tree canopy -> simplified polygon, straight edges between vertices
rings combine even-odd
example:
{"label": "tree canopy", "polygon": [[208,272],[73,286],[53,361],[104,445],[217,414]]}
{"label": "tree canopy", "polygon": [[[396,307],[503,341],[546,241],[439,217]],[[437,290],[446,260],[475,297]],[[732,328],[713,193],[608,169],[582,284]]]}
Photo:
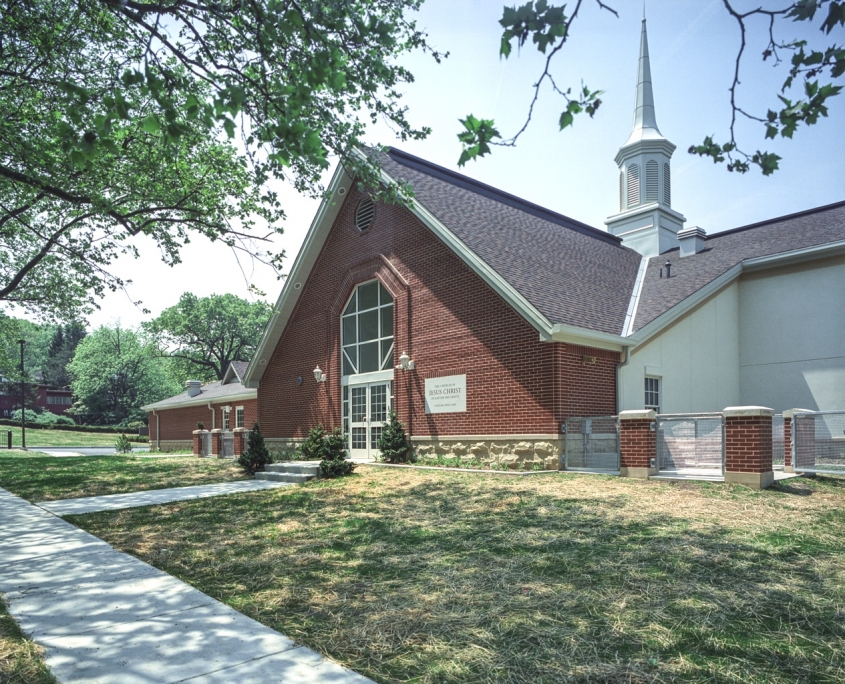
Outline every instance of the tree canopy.
{"label": "tree canopy", "polygon": [[[744,151],[737,134],[737,119],[747,119],[764,127],[766,140],[777,137],[792,138],[799,126],[812,126],[828,114],[828,100],[841,92],[843,86],[835,84],[845,76],[845,46],[832,41],[831,33],[841,37],[845,21],[845,3],[841,0],[795,0],[776,7],[772,3],[745,11],[738,10],[736,0],[722,0],[725,10],[737,24],[737,52],[730,90],[731,117],[727,141],[719,143],[712,135],[705,136],[701,144],[690,146],[688,153],[710,158],[716,163],[725,163],[728,170],[745,173],[755,166],[766,176],[778,169],[779,155],[762,150]],[[545,87],[565,102],[559,118],[559,130],[573,126],[578,115],[584,113],[593,117],[599,109],[603,92],[582,83],[576,88],[555,82],[551,67],[554,60],[559,59],[585,2],[581,0],[556,6],[545,0],[530,0],[521,6],[505,7],[499,22],[503,29],[499,55],[507,60],[515,46],[520,49],[530,42],[546,57],[543,69],[536,81],[523,126],[510,137],[504,137],[496,127],[495,121],[470,114],[459,122],[464,126],[458,135],[462,148],[458,166],[489,154],[494,146],[514,146],[530,124],[541,90]],[[740,70],[746,55],[749,32],[763,31],[766,41],[761,60],[786,69],[781,89],[776,95],[774,109],[759,105],[746,106],[740,102]],[[818,40],[780,39],[786,21],[806,23],[819,29]],[[619,15],[608,1],[594,0],[598,9]]]}
{"label": "tree canopy", "polygon": [[146,235],[155,242],[165,263],[178,264],[182,248],[200,234],[280,268],[282,255],[260,245],[280,229],[284,212],[268,180],[288,179],[301,191],[320,192],[319,178],[336,154],[365,181],[376,183],[376,158],[353,156],[368,121],[386,119],[400,139],[425,137],[427,129],[415,129],[407,120],[398,87],[413,76],[395,61],[405,51],[428,48],[424,35],[407,17],[422,0],[372,0],[330,3],[319,0],[255,0],[217,3],[200,0],[142,1],[8,0],[0,19],[0,299],[39,314],[70,318],[93,308],[104,291],[127,285],[110,267],[120,254],[138,255],[136,237]]}
{"label": "tree canopy", "polygon": [[179,377],[207,380],[222,379],[231,361],[249,361],[254,353],[273,308],[263,301],[249,302],[232,294],[216,295],[200,298],[190,293],[184,293],[177,304],[164,310],[158,317],[143,325],[146,331],[157,338],[161,346],[174,362],[174,373]]}
{"label": "tree canopy", "polygon": [[141,406],[169,397],[179,392],[181,386],[172,377],[158,351],[156,344],[133,330],[121,328],[119,324],[112,327],[102,326],[85,337],[77,347],[72,361],[68,366],[75,402],[72,412],[92,423],[117,424],[145,417]]}

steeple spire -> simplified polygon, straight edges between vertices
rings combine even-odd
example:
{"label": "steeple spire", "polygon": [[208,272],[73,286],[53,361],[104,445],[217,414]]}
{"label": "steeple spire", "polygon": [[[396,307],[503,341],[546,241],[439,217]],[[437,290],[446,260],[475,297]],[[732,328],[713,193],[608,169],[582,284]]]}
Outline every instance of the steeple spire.
{"label": "steeple spire", "polygon": [[638,79],[636,89],[636,100],[633,125],[631,133],[625,146],[641,140],[652,140],[664,138],[657,127],[654,103],[650,67],[646,23],[645,16],[642,20],[641,40],[638,69]]}

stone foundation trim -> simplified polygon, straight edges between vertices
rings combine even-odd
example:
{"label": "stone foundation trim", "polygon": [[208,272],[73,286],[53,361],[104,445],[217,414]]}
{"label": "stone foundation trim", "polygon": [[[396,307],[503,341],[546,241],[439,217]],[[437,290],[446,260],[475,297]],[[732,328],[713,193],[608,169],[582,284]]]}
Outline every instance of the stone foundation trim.
{"label": "stone foundation trim", "polygon": [[770,471],[769,472],[757,473],[733,472],[725,472],[724,479],[724,483],[739,484],[755,489],[764,489],[770,486],[774,483],[774,473]]}
{"label": "stone foundation trim", "polygon": [[657,413],[653,410],[650,409],[646,410],[630,410],[619,412],[619,420],[647,420],[651,421],[655,420]]}
{"label": "stone foundation trim", "polygon": [[622,467],[620,470],[620,476],[625,477],[641,479],[647,479],[652,475],[658,474],[657,469],[656,468],[642,467]]}
{"label": "stone foundation trim", "polygon": [[725,418],[738,417],[767,416],[771,417],[774,416],[774,410],[770,408],[758,406],[746,406],[742,407],[728,407],[723,410],[722,413]]}
{"label": "stone foundation trim", "polygon": [[539,468],[551,471],[560,470],[563,450],[563,440],[561,435],[496,435],[423,437],[419,436],[410,438],[417,460],[424,465],[427,459],[459,459],[464,462],[477,461],[493,470],[503,469],[520,470]]}
{"label": "stone foundation trim", "polygon": [[191,450],[193,446],[192,440],[161,440],[157,442],[152,442],[150,445],[152,451],[153,447],[155,451],[165,452]]}

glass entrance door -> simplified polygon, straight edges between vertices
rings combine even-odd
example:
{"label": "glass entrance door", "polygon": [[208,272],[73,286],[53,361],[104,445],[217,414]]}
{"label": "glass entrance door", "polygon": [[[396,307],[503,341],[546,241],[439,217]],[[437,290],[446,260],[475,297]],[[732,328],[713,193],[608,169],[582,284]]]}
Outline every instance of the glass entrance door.
{"label": "glass entrance door", "polygon": [[388,413],[391,407],[391,382],[379,382],[363,385],[355,385],[348,387],[350,401],[349,412],[349,450],[351,458],[375,458],[378,454],[377,443],[381,435],[383,424],[387,419]]}

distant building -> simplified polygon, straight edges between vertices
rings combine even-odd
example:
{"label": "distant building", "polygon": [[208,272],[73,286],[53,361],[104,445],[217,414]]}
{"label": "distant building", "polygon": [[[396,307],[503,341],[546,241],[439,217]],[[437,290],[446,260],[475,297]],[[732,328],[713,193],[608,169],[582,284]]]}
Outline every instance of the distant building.
{"label": "distant building", "polygon": [[[72,391],[68,389],[52,389],[43,384],[30,384],[30,388],[35,387],[36,397],[34,405],[28,405],[27,408],[38,410],[46,410],[59,415],[66,415],[68,410],[73,405]],[[19,385],[5,383],[0,390],[0,418],[9,418],[20,405]],[[31,389],[28,399],[32,397],[31,396]]]}

